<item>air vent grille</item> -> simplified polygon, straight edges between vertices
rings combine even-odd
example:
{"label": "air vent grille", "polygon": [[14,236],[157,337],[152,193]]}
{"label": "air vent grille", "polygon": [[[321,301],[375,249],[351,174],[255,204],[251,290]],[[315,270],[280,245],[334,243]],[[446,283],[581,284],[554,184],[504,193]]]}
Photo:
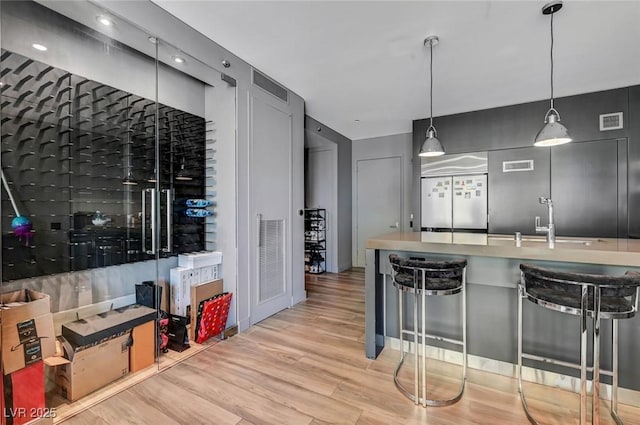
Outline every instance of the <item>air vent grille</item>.
{"label": "air vent grille", "polygon": [[514,161],[503,161],[502,166],[503,164],[503,172],[513,172],[534,171],[534,160],[516,160]]}
{"label": "air vent grille", "polygon": [[285,263],[284,242],[284,220],[260,220],[259,274],[259,302],[264,302],[279,295],[284,291],[285,283],[285,278],[284,267]]}
{"label": "air vent grille", "polygon": [[607,131],[612,130],[623,129],[623,112],[616,112],[618,113],[601,114],[599,117],[599,121],[600,125],[599,124],[600,131]]}
{"label": "air vent grille", "polygon": [[283,101],[288,103],[288,93],[287,89],[279,85],[264,75],[257,71],[253,70],[253,84],[259,87]]}

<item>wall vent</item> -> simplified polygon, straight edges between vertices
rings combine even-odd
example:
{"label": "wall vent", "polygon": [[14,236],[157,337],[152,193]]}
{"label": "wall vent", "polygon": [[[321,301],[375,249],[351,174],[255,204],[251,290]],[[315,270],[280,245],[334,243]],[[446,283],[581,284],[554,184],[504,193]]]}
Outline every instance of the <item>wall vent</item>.
{"label": "wall vent", "polygon": [[283,101],[288,103],[288,93],[287,89],[281,86],[270,79],[261,73],[253,69],[253,84],[259,87]]}
{"label": "wall vent", "polygon": [[618,113],[601,114],[599,117],[599,125],[600,131],[605,131],[612,130],[623,129],[623,112],[616,112]]}
{"label": "wall vent", "polygon": [[259,304],[273,298],[283,293],[285,286],[285,279],[284,220],[260,220],[259,263]]}
{"label": "wall vent", "polygon": [[534,160],[516,160],[514,161],[503,161],[502,166],[503,164],[503,172],[511,172],[534,171]]}

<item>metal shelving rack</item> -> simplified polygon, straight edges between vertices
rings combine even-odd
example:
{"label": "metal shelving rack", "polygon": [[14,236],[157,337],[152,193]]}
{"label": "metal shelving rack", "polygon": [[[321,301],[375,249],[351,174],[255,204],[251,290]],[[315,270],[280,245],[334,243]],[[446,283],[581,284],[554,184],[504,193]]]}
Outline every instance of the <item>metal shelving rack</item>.
{"label": "metal shelving rack", "polygon": [[324,273],[326,269],[326,209],[318,208],[305,209],[305,272],[312,274],[317,274]]}

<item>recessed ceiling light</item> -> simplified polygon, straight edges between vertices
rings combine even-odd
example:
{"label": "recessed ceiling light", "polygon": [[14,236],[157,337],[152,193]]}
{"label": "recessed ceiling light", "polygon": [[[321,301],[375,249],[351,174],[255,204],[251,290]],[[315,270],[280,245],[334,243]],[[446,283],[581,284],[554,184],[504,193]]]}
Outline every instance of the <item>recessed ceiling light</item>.
{"label": "recessed ceiling light", "polygon": [[42,51],[46,51],[49,49],[45,46],[37,43],[33,43],[35,44],[32,44],[32,47],[37,50]]}
{"label": "recessed ceiling light", "polygon": [[148,41],[153,44],[157,44],[157,38],[152,36],[150,36],[149,38],[148,36]]}
{"label": "recessed ceiling light", "polygon": [[114,22],[110,19],[108,17],[102,16],[97,16],[96,18],[97,22],[105,26],[109,27],[113,26]]}
{"label": "recessed ceiling light", "polygon": [[173,61],[179,64],[182,64],[186,62],[187,61],[183,58],[179,56],[172,56]]}
{"label": "recessed ceiling light", "polygon": [[361,121],[359,119],[355,119],[354,122],[358,123]]}

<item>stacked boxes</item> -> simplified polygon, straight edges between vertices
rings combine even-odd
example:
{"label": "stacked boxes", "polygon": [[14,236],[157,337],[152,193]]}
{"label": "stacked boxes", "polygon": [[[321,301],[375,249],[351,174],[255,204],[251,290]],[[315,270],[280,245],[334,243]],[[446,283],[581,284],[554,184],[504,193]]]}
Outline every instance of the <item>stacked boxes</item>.
{"label": "stacked boxes", "polygon": [[55,354],[55,336],[50,306],[49,295],[26,289],[0,295],[0,320],[2,324],[2,371],[0,378],[3,382],[0,398],[0,406],[2,410],[2,424],[20,425],[45,415],[44,359]]}
{"label": "stacked boxes", "polygon": [[222,253],[217,251],[211,252],[198,252],[186,254],[180,254],[178,260],[178,267],[174,268],[170,270],[170,284],[171,288],[170,305],[170,313],[176,315],[185,316],[189,316],[190,312],[189,307],[191,303],[191,287],[220,279],[221,275],[221,271]]}
{"label": "stacked boxes", "polygon": [[56,373],[56,383],[62,396],[69,400],[74,401],[130,373],[130,349],[133,350],[135,371],[145,367],[154,362],[155,342],[155,321],[157,310],[139,305],[131,305],[71,322],[62,325],[62,335],[68,344],[65,348],[69,363],[58,366]]}

